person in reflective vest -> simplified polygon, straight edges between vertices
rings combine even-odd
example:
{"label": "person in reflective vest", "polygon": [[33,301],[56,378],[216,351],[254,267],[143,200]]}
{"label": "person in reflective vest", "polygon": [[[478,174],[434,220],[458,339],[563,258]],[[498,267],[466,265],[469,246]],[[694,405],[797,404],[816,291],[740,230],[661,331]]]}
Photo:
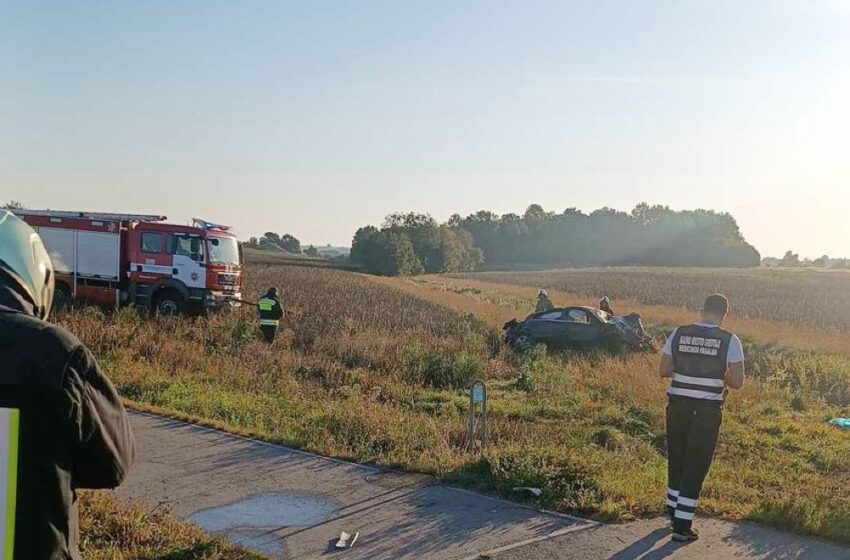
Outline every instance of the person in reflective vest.
{"label": "person in reflective vest", "polygon": [[672,378],[667,390],[668,400],[666,417],[667,435],[668,469],[667,509],[672,519],[674,541],[685,542],[696,540],[699,535],[692,525],[700,494],[717,446],[722,418],[722,406],[729,389],[741,389],[745,381],[743,347],[739,338],[721,327],[729,308],[728,299],[721,294],[712,294],[705,300],[701,321],[677,328],[668,338],[663,350],[659,371],[662,378]]}
{"label": "person in reflective vest", "polygon": [[79,560],[78,536],[77,490],[87,488],[114,488],[122,482],[134,458],[134,439],[126,412],[113,385],[99,368],[91,352],[68,331],[46,322],[51,308],[54,288],[53,270],[50,259],[37,233],[8,211],[0,210],[0,557],[4,560]]}
{"label": "person in reflective vest", "polygon": [[280,320],[284,315],[281,303],[275,287],[271,287],[263,297],[257,301],[257,307],[259,314],[259,323],[261,331],[265,341],[270,344],[274,342],[278,328]]}

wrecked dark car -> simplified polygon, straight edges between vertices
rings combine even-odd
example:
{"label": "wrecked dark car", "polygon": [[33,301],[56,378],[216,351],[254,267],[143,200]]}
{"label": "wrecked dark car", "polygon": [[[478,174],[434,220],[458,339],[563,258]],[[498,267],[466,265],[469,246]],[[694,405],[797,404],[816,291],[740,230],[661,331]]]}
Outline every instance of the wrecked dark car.
{"label": "wrecked dark car", "polygon": [[651,338],[645,332],[640,316],[635,313],[623,316],[612,316],[598,308],[578,306],[574,307],[559,308],[531,314],[524,321],[512,320],[504,325],[506,343],[515,350],[523,351],[542,343],[549,349],[584,348],[601,348],[614,352],[625,350],[640,351],[656,351],[655,346]]}

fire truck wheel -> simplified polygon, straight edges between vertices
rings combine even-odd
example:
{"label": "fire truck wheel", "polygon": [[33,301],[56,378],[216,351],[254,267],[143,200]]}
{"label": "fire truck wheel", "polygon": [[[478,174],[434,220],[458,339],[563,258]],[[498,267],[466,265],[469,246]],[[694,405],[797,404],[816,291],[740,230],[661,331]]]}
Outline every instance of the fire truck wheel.
{"label": "fire truck wheel", "polygon": [[72,305],[73,298],[70,289],[63,283],[57,283],[55,287],[52,306],[52,310],[55,312],[63,311]]}
{"label": "fire truck wheel", "polygon": [[155,302],[155,312],[160,315],[169,316],[175,316],[184,313],[186,305],[184,299],[177,291],[171,290],[164,290],[157,295]]}

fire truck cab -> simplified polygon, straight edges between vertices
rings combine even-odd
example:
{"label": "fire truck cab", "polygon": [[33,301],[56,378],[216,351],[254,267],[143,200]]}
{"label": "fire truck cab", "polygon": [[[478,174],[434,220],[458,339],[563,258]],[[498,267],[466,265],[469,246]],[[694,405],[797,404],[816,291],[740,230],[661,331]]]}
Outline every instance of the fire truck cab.
{"label": "fire truck cab", "polygon": [[38,231],[52,259],[56,275],[56,305],[60,307],[74,300],[104,305],[135,305],[168,315],[200,311],[238,304],[241,297],[242,256],[238,242],[228,227],[197,219],[187,226],[165,223],[165,216],[24,210],[15,210],[17,214]]}

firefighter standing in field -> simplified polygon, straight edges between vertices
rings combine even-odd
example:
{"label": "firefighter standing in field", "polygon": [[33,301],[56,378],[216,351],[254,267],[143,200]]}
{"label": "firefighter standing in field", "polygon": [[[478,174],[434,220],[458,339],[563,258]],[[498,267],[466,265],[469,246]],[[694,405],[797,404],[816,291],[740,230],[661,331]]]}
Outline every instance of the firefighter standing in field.
{"label": "firefighter standing in field", "polygon": [[544,289],[541,288],[538,292],[537,301],[535,312],[541,312],[548,311],[554,308],[554,306],[548,295],[548,292]]}
{"label": "firefighter standing in field", "polygon": [[688,542],[698,539],[698,533],[692,526],[703,482],[709,470],[717,444],[722,417],[722,406],[729,388],[740,389],[745,381],[743,349],[739,337],[721,328],[728,311],[728,299],[720,294],[712,294],[705,300],[701,322],[677,328],[668,338],[664,347],[659,371],[662,378],[672,378],[669,388],[666,420],[667,428],[668,474],[667,507],[673,523],[673,539],[680,542]]}
{"label": "firefighter standing in field", "polygon": [[280,320],[284,315],[281,303],[275,287],[271,287],[263,297],[257,301],[257,307],[259,314],[259,325],[265,341],[270,344],[274,342],[279,324]]}
{"label": "firefighter standing in field", "polygon": [[39,237],[32,228],[7,211],[0,209],[0,557],[4,560],[79,560],[76,491],[83,488],[114,488],[122,482],[133,460],[134,442],[128,418],[113,385],[99,369],[93,356],[73,335],[61,328],[45,322],[51,308],[54,286],[52,265]]}

